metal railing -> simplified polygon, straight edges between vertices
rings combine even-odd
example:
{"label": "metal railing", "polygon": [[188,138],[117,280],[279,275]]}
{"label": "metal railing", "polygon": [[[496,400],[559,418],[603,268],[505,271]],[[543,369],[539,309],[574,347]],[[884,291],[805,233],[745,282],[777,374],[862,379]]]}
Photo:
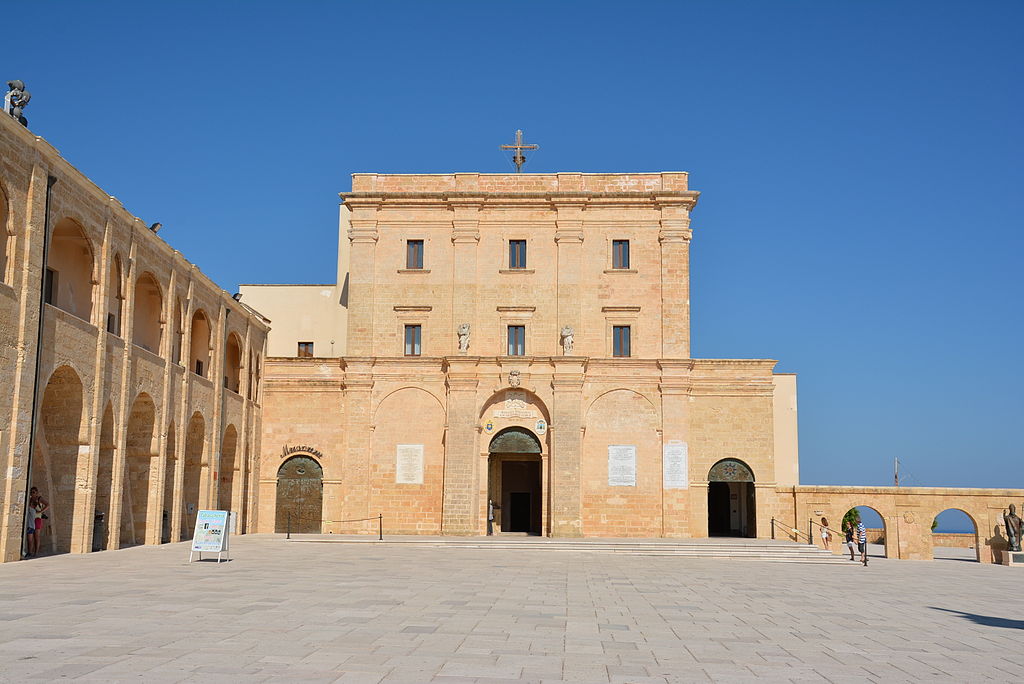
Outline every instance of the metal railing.
{"label": "metal railing", "polygon": [[[377,520],[378,524],[378,540],[383,542],[383,531],[382,514],[378,514],[378,516],[367,518],[332,521],[338,523],[357,522]],[[286,539],[290,539],[291,529],[290,531],[291,516],[289,511],[287,518]]]}
{"label": "metal railing", "polygon": [[788,536],[792,536],[797,542],[802,537],[806,540],[809,545],[814,545],[813,539],[812,535],[805,534],[795,527],[792,527],[773,517],[771,520],[771,538],[776,540],[776,526]]}

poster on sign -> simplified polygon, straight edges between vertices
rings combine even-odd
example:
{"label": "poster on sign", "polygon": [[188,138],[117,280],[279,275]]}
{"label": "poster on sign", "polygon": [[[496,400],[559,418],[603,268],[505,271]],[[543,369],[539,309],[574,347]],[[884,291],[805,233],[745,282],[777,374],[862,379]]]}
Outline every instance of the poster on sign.
{"label": "poster on sign", "polygon": [[200,510],[197,515],[192,542],[189,562],[192,562],[193,554],[198,553],[200,561],[203,552],[218,553],[218,562],[222,561],[220,555],[228,553],[229,525],[229,511]]}

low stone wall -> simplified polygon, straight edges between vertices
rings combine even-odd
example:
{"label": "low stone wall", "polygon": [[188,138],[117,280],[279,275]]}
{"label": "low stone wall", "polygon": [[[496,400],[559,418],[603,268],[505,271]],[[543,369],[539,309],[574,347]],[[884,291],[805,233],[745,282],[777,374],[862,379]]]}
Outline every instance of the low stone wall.
{"label": "low stone wall", "polygon": [[975,548],[976,540],[976,535],[973,533],[933,533],[932,536],[933,547]]}

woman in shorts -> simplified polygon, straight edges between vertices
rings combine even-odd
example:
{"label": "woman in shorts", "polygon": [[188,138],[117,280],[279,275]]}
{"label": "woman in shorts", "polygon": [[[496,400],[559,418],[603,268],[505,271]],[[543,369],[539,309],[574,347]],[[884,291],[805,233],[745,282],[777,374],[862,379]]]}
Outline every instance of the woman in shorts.
{"label": "woman in shorts", "polygon": [[829,551],[831,539],[831,533],[829,529],[827,518],[823,517],[821,519],[821,526],[820,531],[824,549]]}

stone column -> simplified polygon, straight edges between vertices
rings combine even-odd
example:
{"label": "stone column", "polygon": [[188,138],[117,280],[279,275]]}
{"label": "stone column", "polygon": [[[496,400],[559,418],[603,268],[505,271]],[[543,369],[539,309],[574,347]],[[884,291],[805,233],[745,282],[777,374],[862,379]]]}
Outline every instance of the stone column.
{"label": "stone column", "polygon": [[586,358],[562,356],[554,358],[554,371],[552,381],[553,394],[550,431],[551,435],[550,480],[551,503],[550,510],[550,529],[552,537],[582,537],[581,466],[583,433],[582,392],[585,376]]}
{"label": "stone column", "polygon": [[[116,414],[120,419],[119,424],[115,422],[115,448],[112,467],[111,499],[110,514],[107,524],[107,549],[114,550],[119,549],[124,506],[125,487],[131,486],[126,477],[127,461],[127,433],[134,397],[134,379],[132,357],[132,338],[134,321],[129,312],[133,311],[135,290],[133,285],[138,273],[136,254],[137,248],[134,237],[134,232],[130,232],[131,237],[128,260],[122,265],[124,282],[124,302],[121,308],[121,337],[123,341],[122,368],[119,388],[111,388],[111,394],[117,394],[119,407]],[[100,275],[101,282],[109,280],[109,271],[105,270]],[[99,325],[100,330],[105,330],[105,325]],[[110,263],[104,265],[109,270]]]}
{"label": "stone column", "polygon": [[447,426],[445,438],[445,449],[442,514],[442,535],[472,535],[478,533],[480,525],[478,518],[479,507],[479,480],[478,413],[477,390],[479,382],[477,375],[478,357],[447,357]]}
{"label": "stone column", "polygon": [[373,204],[352,206],[351,223],[349,238],[351,243],[348,308],[348,337],[346,354],[355,357],[370,357],[374,355],[374,309],[375,251],[378,238],[377,217],[377,206]]}
{"label": "stone column", "polygon": [[686,359],[690,357],[689,245],[692,234],[690,228],[689,205],[679,201],[661,200],[661,214],[659,240],[661,247],[662,335],[662,359]]}
{"label": "stone column", "polygon": [[[688,361],[663,359],[658,363],[661,369],[660,390],[662,402],[662,469],[664,473],[664,448],[671,443],[680,442],[689,450],[689,375],[690,365]],[[687,488],[666,489],[663,474],[662,475],[663,535],[667,537],[689,537],[694,535],[690,527],[690,498],[688,490],[689,482],[695,478],[687,471]]]}

